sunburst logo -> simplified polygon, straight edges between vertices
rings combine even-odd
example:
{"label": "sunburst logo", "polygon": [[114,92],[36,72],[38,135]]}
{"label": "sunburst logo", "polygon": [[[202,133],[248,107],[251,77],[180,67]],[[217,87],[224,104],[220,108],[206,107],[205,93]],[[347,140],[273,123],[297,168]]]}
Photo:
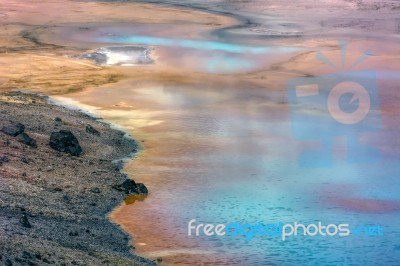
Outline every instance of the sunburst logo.
{"label": "sunburst logo", "polygon": [[352,69],[358,66],[372,54],[371,50],[365,51],[355,62],[350,65],[349,69],[345,70],[347,49],[347,42],[341,41],[340,46],[341,65],[336,65],[323,54],[318,51],[316,58],[334,70],[333,74],[321,76],[297,78],[287,82],[287,94],[291,114],[292,130],[293,137],[297,140],[318,142],[318,149],[304,151],[300,156],[300,165],[307,167],[331,167],[334,159],[332,155],[333,145],[333,138],[340,136],[347,136],[347,161],[354,163],[359,163],[375,161],[380,157],[376,149],[358,141],[359,135],[367,132],[380,130],[381,126],[381,121],[379,109],[379,101],[376,74],[374,70],[363,70],[353,71]]}

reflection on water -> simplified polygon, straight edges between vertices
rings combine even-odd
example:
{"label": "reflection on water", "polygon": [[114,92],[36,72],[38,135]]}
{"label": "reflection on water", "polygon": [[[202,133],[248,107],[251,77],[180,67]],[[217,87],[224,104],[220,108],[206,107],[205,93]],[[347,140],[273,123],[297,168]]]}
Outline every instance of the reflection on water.
{"label": "reflection on water", "polygon": [[273,46],[253,46],[228,43],[217,41],[194,40],[171,38],[166,38],[138,35],[114,35],[108,32],[106,36],[102,36],[95,38],[95,42],[121,44],[134,44],[154,46],[158,46],[159,54],[164,54],[168,53],[169,58],[176,57],[171,60],[164,60],[170,62],[178,59],[176,65],[193,68],[202,71],[210,73],[228,73],[243,72],[258,69],[265,65],[265,62],[270,62],[277,57],[300,51],[301,49],[297,47]]}
{"label": "reflection on water", "polygon": [[[380,163],[365,165],[350,164],[340,158],[345,152],[340,140],[334,151],[339,158],[332,169],[305,169],[298,166],[297,156],[308,145],[292,140],[289,115],[287,105],[280,102],[287,97],[283,91],[274,93],[262,88],[244,88],[239,86],[217,85],[207,81],[190,86],[168,85],[151,82],[140,83],[127,81],[114,86],[102,87],[71,96],[82,102],[99,107],[98,112],[106,118],[130,130],[143,145],[143,152],[125,169],[134,178],[148,186],[151,193],[144,201],[138,201],[131,205],[124,205],[114,211],[113,216],[126,230],[134,234],[137,251],[141,254],[153,257],[163,256],[164,261],[191,265],[195,261],[220,265],[315,264],[347,264],[365,262],[365,264],[392,263],[400,258],[398,245],[399,233],[397,229],[400,181],[397,177],[400,169],[395,157],[385,153],[385,139],[394,139],[393,131],[399,130],[396,122],[387,124],[387,130],[371,139],[383,152],[384,160]],[[297,221],[304,223],[348,223],[355,226],[380,224],[384,229],[384,237],[351,236],[346,238],[306,237],[292,238],[285,242],[273,237],[257,237],[249,241],[239,237],[187,237],[187,223],[194,218],[200,223],[228,223],[232,222],[251,223],[288,223]]]}
{"label": "reflection on water", "polygon": [[[136,24],[130,27],[124,24],[119,27],[98,27],[94,26],[86,28],[68,28],[61,32],[51,36],[51,41],[60,39],[61,40],[67,39],[69,41],[96,44],[100,43],[107,44],[108,48],[101,48],[80,57],[82,58],[95,60],[98,64],[113,65],[129,65],[141,63],[148,63],[152,61],[149,57],[149,52],[151,48],[155,48],[151,53],[151,57],[155,56],[157,64],[180,69],[185,69],[209,73],[225,74],[226,73],[240,73],[262,69],[276,61],[300,51],[304,51],[304,48],[293,46],[271,45],[254,45],[220,41],[195,39],[177,38],[180,36],[166,38],[156,35],[165,34],[170,34],[167,26],[159,24],[155,25],[141,24]],[[180,29],[182,25],[173,25]],[[141,45],[136,48],[131,45]],[[120,45],[117,47],[111,47],[114,45]]]}
{"label": "reflection on water", "polygon": [[129,195],[126,197],[124,199],[125,204],[129,205],[135,203],[135,202],[139,202],[144,201],[147,196],[148,195],[142,194],[138,194],[140,195],[132,194],[134,195]]}
{"label": "reflection on water", "polygon": [[[54,48],[46,47],[40,54],[47,57],[54,53],[56,59],[66,48],[69,55],[91,49],[87,57],[105,65],[130,65],[149,61],[149,50],[154,63],[144,66],[126,67],[114,66],[126,79],[117,83],[83,90],[66,96],[130,132],[143,148],[124,170],[137,181],[145,183],[151,193],[147,197],[129,195],[110,216],[133,236],[136,250],[139,254],[153,258],[162,257],[165,263],[192,265],[398,265],[400,260],[400,193],[399,89],[398,6],[376,1],[297,1],[277,1],[175,0],[155,1],[103,0],[109,2],[153,2],[180,6],[179,11],[169,6],[161,9],[147,5],[97,4],[85,0],[68,2],[90,2],[86,9],[68,5],[60,20],[52,16],[43,23],[25,20],[25,14],[10,22],[4,36],[11,38],[10,32],[26,30],[15,42],[27,53],[35,47],[27,45],[29,40],[36,44],[55,44]],[[382,160],[372,163],[354,164],[347,161],[346,139],[336,135],[338,128],[320,115],[326,96],[314,106],[314,101],[296,105],[286,96],[286,81],[298,77],[312,78],[322,74],[330,74],[315,59],[316,51],[322,50],[333,63],[356,62],[368,48],[372,50],[363,67],[377,69],[382,130],[360,136],[360,141],[379,149]],[[298,223],[348,224],[352,226],[375,225],[382,227],[384,236],[314,237],[290,237],[285,241],[275,237],[256,237],[249,241],[244,237],[188,236],[188,222],[194,219],[199,223]],[[334,138],[331,153],[333,159],[331,168],[301,168],[298,158],[305,150],[320,148],[319,137],[325,133]],[[336,37],[359,36],[345,62],[338,51]],[[292,133],[293,125],[314,138],[295,140]],[[291,120],[289,110],[294,108],[301,114],[307,113],[306,119]],[[34,3],[25,5],[35,16],[42,15]],[[49,63],[62,70],[62,65],[55,59]],[[182,7],[199,9],[204,12],[190,12]],[[312,159],[317,163],[327,159],[317,156]],[[371,76],[365,72],[358,72],[361,78]],[[87,84],[96,84],[89,74]],[[206,11],[216,12],[226,17],[215,16]],[[59,6],[51,4],[52,11]]]}
{"label": "reflection on water", "polygon": [[[151,66],[156,74],[176,68],[183,73],[178,79],[167,75],[163,82],[149,75],[140,78],[141,69],[124,70],[135,77],[118,83],[91,89],[67,96],[92,107],[103,117],[125,128],[142,144],[142,151],[125,169],[135,180],[146,184],[150,192],[147,198],[128,197],[123,205],[113,211],[112,218],[134,236],[136,251],[151,258],[162,257],[166,263],[190,265],[194,263],[216,265],[344,265],[357,265],[396,264],[400,259],[398,220],[400,216],[399,148],[398,95],[394,87],[399,81],[397,72],[377,68],[383,128],[379,133],[361,136],[361,141],[378,147],[383,159],[376,163],[356,164],[347,162],[346,140],[341,137],[335,138],[332,152],[333,164],[331,168],[299,168],[299,155],[306,149],[318,147],[318,142],[313,139],[301,142],[293,139],[289,110],[294,107],[301,113],[306,112],[311,118],[310,123],[317,128],[323,125],[323,132],[334,132],[338,129],[331,123],[322,124],[320,114],[321,104],[307,111],[307,105],[295,106],[287,102],[285,83],[296,75],[290,71],[291,67],[308,70],[315,75],[309,65],[301,66],[298,57],[287,62],[286,68],[281,65],[271,66],[274,61],[288,59],[297,48],[267,46],[263,47],[222,42],[146,35],[128,27],[121,29],[101,28],[78,35],[71,34],[81,40],[107,43],[155,46],[155,65]],[[355,227],[363,225],[378,225],[384,228],[384,237],[357,236],[341,237],[293,237],[285,241],[272,237],[257,237],[249,241],[242,237],[195,237],[187,235],[188,222],[194,218],[199,223],[225,224],[233,222],[246,223],[313,223],[334,224],[347,223]],[[248,76],[236,83],[233,75],[227,75],[227,80],[215,78],[224,75],[205,75],[193,80],[183,80],[186,72],[192,75],[197,71],[215,74],[226,73],[239,73],[267,69],[263,85],[255,85]],[[302,123],[300,129],[311,130]],[[316,157],[315,161],[324,161],[323,157]],[[355,53],[350,56],[358,58],[359,54]],[[388,67],[395,65],[392,60]]]}

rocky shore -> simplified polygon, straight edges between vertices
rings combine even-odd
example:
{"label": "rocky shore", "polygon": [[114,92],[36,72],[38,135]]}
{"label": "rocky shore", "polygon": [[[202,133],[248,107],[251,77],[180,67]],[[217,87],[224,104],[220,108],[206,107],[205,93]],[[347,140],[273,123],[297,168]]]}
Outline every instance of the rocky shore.
{"label": "rocky shore", "polygon": [[128,246],[129,238],[117,225],[111,223],[107,218],[107,214],[129,194],[146,194],[148,189],[142,184],[137,184],[120,171],[122,165],[118,160],[133,154],[137,149],[137,144],[122,132],[112,129],[109,125],[80,112],[49,104],[45,97],[17,92],[0,95],[0,265],[155,265],[155,263],[130,253],[132,247]]}

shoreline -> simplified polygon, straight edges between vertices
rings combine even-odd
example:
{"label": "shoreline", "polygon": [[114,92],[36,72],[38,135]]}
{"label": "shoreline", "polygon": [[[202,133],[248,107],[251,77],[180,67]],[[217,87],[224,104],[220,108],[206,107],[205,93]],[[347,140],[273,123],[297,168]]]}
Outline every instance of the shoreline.
{"label": "shoreline", "polygon": [[[2,47],[1,66],[12,65],[12,69],[3,67],[0,86],[3,90],[8,92],[24,90],[28,93],[39,93],[53,97],[68,97],[72,93],[87,91],[89,89],[111,84],[128,79],[125,73],[126,69],[117,66],[109,67],[98,66],[92,62],[72,58],[74,56],[94,50],[104,46],[99,44],[90,44],[52,36],[52,29],[56,31],[66,26],[92,27],[93,25],[102,24],[118,26],[125,24],[140,23],[172,24],[178,26],[180,21],[191,21],[191,26],[179,27],[179,32],[184,31],[186,36],[192,36],[194,32],[202,33],[228,25],[234,25],[239,23],[234,19],[223,16],[196,11],[181,12],[179,8],[158,7],[157,5],[138,3],[126,3],[118,5],[69,1],[63,3],[64,11],[62,16],[56,15],[47,16],[31,15],[35,12],[40,15],[45,9],[47,14],[58,14],[58,3],[34,1],[34,5],[19,4],[14,6],[15,0],[7,0],[0,10],[7,15],[0,23],[3,27],[5,39],[1,42]],[[138,240],[131,232],[124,230],[119,221],[111,218],[111,213],[121,206],[124,197],[121,193],[101,218],[119,234],[118,240],[121,244],[122,253],[108,263],[88,256],[81,252],[68,250],[60,251],[60,257],[68,257],[65,265],[73,265],[73,258],[81,258],[85,255],[85,263],[82,264],[76,259],[74,265],[155,265],[155,261],[160,261],[159,257],[146,259],[134,256],[129,252],[139,249],[128,245],[133,243],[130,239]],[[152,75],[164,71],[165,67],[150,68],[142,66],[138,70],[138,75]],[[17,249],[10,255],[15,266],[14,258],[23,259],[23,250]],[[46,253],[55,253],[51,245],[45,246],[41,245],[38,249]],[[115,242],[114,238],[102,240],[101,244],[111,245]],[[160,16],[148,19],[155,11]],[[5,262],[6,256],[1,256],[0,264]],[[53,44],[53,40],[61,40],[61,44]],[[35,259],[35,255],[32,251],[28,253]],[[65,242],[69,244],[68,233]],[[61,266],[64,260],[57,260]],[[100,114],[106,121],[111,120]],[[55,256],[45,259],[52,261]],[[78,202],[78,207],[86,203]],[[80,13],[74,10],[89,11]],[[130,177],[137,174],[129,172]],[[108,222],[103,218],[107,214]],[[162,257],[163,265],[167,262]],[[120,175],[121,182],[125,176]],[[173,70],[170,76],[176,74]],[[53,115],[50,110],[47,115]],[[19,220],[15,219],[14,226]],[[131,11],[135,9],[134,16]],[[123,159],[127,156],[119,156]],[[42,265],[40,260],[37,264]],[[25,245],[30,248],[29,244]]]}
{"label": "shoreline", "polygon": [[[120,162],[135,154],[138,148],[137,143],[124,132],[113,128],[108,124],[79,111],[52,104],[46,96],[16,92],[0,94],[1,129],[11,123],[23,123],[26,133],[37,142],[36,148],[21,142],[20,136],[12,137],[0,131],[1,160],[0,171],[1,184],[0,189],[0,231],[0,263],[6,265],[41,265],[46,262],[58,265],[156,265],[153,261],[137,256],[131,252],[130,239],[129,235],[109,219],[110,213],[122,202],[126,194],[114,188],[130,178],[121,171],[122,166]],[[84,152],[78,157],[51,149],[48,143],[50,133],[68,129],[75,135]],[[88,125],[97,130],[91,133],[86,130]]]}
{"label": "shoreline", "polygon": [[[0,185],[0,194],[11,186],[18,192],[8,196],[15,210],[0,221],[7,230],[16,230],[12,227],[20,224],[21,215],[26,215],[34,227],[41,223],[59,225],[54,217],[61,217],[66,226],[58,230],[54,239],[44,239],[36,246],[43,234],[25,236],[30,229],[7,231],[3,235],[11,234],[19,241],[11,260],[15,264],[29,263],[29,260],[40,265],[57,259],[57,264],[81,264],[71,258],[84,258],[88,265],[132,265],[130,251],[163,264],[276,262],[278,264],[299,259],[290,255],[313,245],[294,245],[287,248],[268,243],[236,246],[240,242],[199,241],[188,239],[183,225],[194,217],[229,217],[227,210],[234,209],[236,217],[261,217],[266,212],[259,202],[268,202],[272,207],[266,211],[281,218],[292,214],[306,217],[313,208],[340,211],[339,213],[326,212],[344,220],[344,213],[364,211],[372,203],[377,211],[380,205],[364,198],[381,196],[375,189],[369,194],[360,193],[369,186],[357,186],[357,180],[332,179],[332,184],[319,183],[319,176],[306,175],[312,180],[311,190],[322,191],[321,195],[300,187],[294,190],[290,182],[296,177],[282,159],[295,154],[285,148],[291,142],[286,81],[297,77],[310,77],[333,73],[314,57],[320,51],[340,66],[339,38],[350,39],[346,62],[354,61],[369,48],[375,51],[363,66],[398,71],[398,49],[393,41],[399,39],[396,12],[400,8],[396,1],[302,1],[294,5],[289,1],[272,1],[266,5],[263,1],[191,1],[191,3],[173,4],[158,1],[33,1],[25,4],[16,0],[6,0],[0,8],[0,24],[2,31],[0,88],[4,90],[26,90],[82,103],[98,109],[100,116],[133,134],[146,151],[123,169],[135,179],[141,179],[154,194],[144,201],[129,205],[122,203],[123,195],[108,198],[110,209],[105,214],[113,222],[112,234],[104,230],[103,224],[97,225],[100,214],[94,220],[85,221],[85,227],[94,226],[98,237],[71,229],[77,222],[67,215],[76,211],[87,215],[97,204],[101,193],[76,179],[75,170],[81,169],[83,174],[93,158],[75,160],[67,156],[54,157],[54,163],[67,163],[70,176],[67,185],[78,183],[77,187],[62,187],[53,181],[52,173],[65,173],[33,156],[35,164],[20,162],[19,156],[3,164],[4,168],[13,164],[22,169],[42,164],[40,175],[49,175],[50,183],[42,184],[36,173],[30,181],[28,172],[17,172],[15,179],[27,187],[20,188],[7,179],[5,185]],[[79,60],[75,56],[118,44],[94,42],[93,34],[102,29],[104,34],[136,35],[139,33],[187,40],[209,40],[255,45],[299,45],[310,50],[286,58],[259,57],[260,66],[228,74],[205,71],[197,66],[214,61],[207,53],[160,46],[155,51],[157,64],[132,68],[96,65],[94,62]],[[114,185],[104,171],[116,171],[112,160],[101,161],[94,158],[94,164],[103,167],[86,173],[92,183],[97,181],[106,186],[99,189],[103,192],[116,195],[109,191]],[[380,91],[387,112],[395,117],[397,106],[396,83],[385,79]],[[93,157],[104,156],[93,151],[113,152],[105,146],[95,149],[78,119],[63,125],[84,138]],[[20,201],[33,194],[39,200],[31,200],[46,208],[58,208],[43,213],[21,206]],[[46,137],[40,137],[40,123],[32,128],[28,124],[27,133],[40,140],[39,148],[47,145],[51,128],[46,128]],[[374,262],[378,253],[358,257],[357,254],[364,254],[366,248],[346,257],[347,262],[361,261]],[[40,256],[18,245],[27,239],[31,240],[28,246],[46,251]],[[379,185],[389,194],[398,184],[388,180]],[[376,251],[389,250],[383,245],[396,243],[394,235],[385,242],[376,244]],[[52,125],[54,114],[51,108],[39,119]],[[117,226],[134,239],[135,248],[126,245],[128,235],[114,232]],[[67,245],[57,258],[48,257],[58,245]],[[393,143],[380,143],[395,157],[398,153]],[[71,203],[64,198],[64,194],[83,195]],[[15,138],[8,139],[15,150],[23,147]],[[336,193],[337,188],[348,187],[348,182],[354,182],[356,185],[341,193]],[[340,200],[332,201],[324,192],[334,193]],[[318,251],[308,259],[321,259],[323,251]],[[112,258],[97,257],[99,255],[90,249],[99,250]],[[95,238],[93,244],[80,240],[85,237]],[[298,206],[308,206],[305,212],[296,212]],[[362,177],[374,185],[375,177]],[[341,252],[343,245],[328,246]],[[397,123],[391,121],[391,129],[395,133]],[[110,132],[110,142],[119,145]],[[0,197],[0,206],[10,204]],[[247,202],[249,192],[255,200]],[[327,263],[336,259],[326,255]],[[266,251],[275,251],[266,259]],[[5,263],[5,257],[0,256],[0,264]],[[121,183],[126,176],[118,174]],[[25,110],[14,108],[23,115]],[[93,124],[94,128],[109,129]],[[217,254],[203,252],[211,249]],[[229,59],[226,64],[238,63]],[[364,243],[373,246],[375,243],[367,241]],[[111,249],[116,244],[121,250]],[[283,200],[280,194],[289,196]]]}

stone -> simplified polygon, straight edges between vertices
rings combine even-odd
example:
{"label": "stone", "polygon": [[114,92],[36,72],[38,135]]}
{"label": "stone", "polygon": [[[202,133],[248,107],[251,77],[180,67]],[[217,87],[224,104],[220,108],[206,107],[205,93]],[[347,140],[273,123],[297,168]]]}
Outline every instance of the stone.
{"label": "stone", "polygon": [[146,186],[145,185],[141,183],[137,183],[133,180],[129,179],[126,179],[122,184],[113,186],[114,189],[125,192],[125,194],[148,194],[148,190]]}
{"label": "stone", "polygon": [[26,215],[24,213],[20,220],[20,223],[23,227],[27,228],[31,228],[32,227]]}
{"label": "stone", "polygon": [[23,132],[24,133],[21,133],[18,137],[20,142],[24,143],[24,144],[29,146],[33,148],[37,148],[37,145],[36,140],[35,140],[32,138],[27,134]]}
{"label": "stone", "polygon": [[148,194],[148,190],[146,186],[142,183],[137,183],[137,187],[139,194]]}
{"label": "stone", "polygon": [[122,184],[122,188],[123,187],[126,194],[134,194],[138,193],[137,189],[137,185],[134,180],[129,179],[125,180]]}
{"label": "stone", "polygon": [[100,132],[90,125],[87,125],[86,128],[86,132],[93,135],[100,136]]}
{"label": "stone", "polygon": [[3,127],[1,131],[6,134],[10,136],[11,136],[15,137],[24,132],[25,128],[25,126],[23,124],[19,123],[13,123],[9,125]]}
{"label": "stone", "polygon": [[73,135],[71,131],[67,130],[61,130],[58,132],[52,132],[50,138],[50,142],[49,144],[51,148],[58,151],[67,153],[73,156],[78,156],[82,153],[82,149],[77,138]]}
{"label": "stone", "polygon": [[9,158],[7,156],[3,155],[1,156],[0,157],[0,166],[4,163],[9,162]]}

